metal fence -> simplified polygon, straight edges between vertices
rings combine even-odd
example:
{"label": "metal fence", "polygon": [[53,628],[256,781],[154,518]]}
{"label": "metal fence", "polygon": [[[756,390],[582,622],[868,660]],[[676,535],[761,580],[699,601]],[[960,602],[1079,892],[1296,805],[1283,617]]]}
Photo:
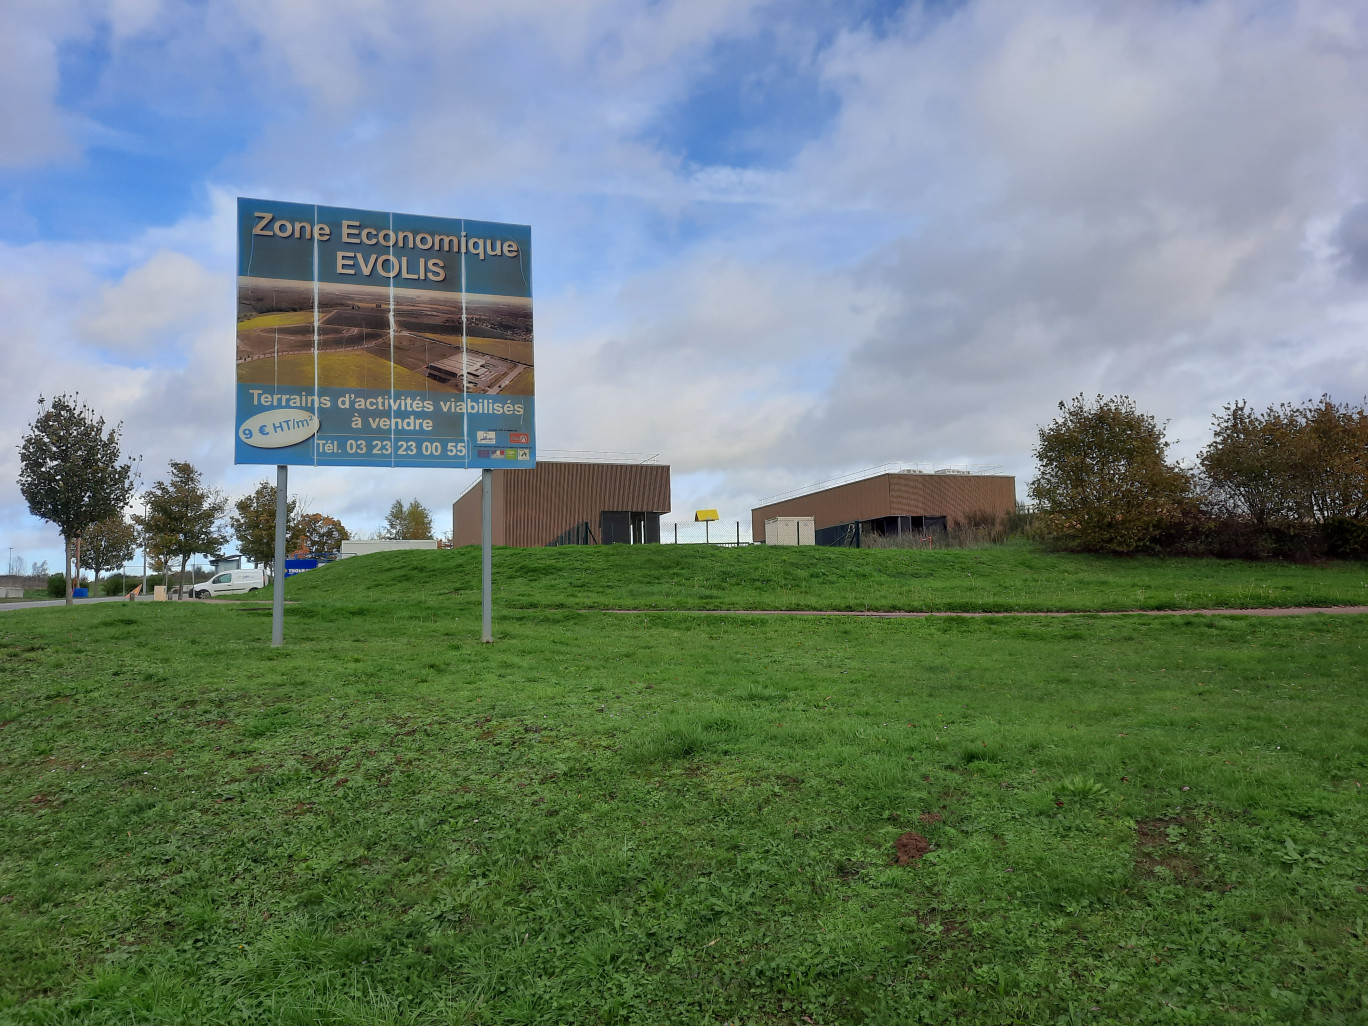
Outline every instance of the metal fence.
{"label": "metal fence", "polygon": [[748,520],[721,520],[707,523],[661,521],[660,540],[662,544],[708,544],[725,547],[747,546],[756,543],[752,536],[751,525]]}

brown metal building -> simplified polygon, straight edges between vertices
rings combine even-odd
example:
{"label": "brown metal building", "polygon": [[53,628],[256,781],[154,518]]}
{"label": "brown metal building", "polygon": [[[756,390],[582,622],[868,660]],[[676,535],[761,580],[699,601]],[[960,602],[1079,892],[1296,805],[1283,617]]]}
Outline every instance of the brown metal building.
{"label": "brown metal building", "polygon": [[[660,542],[660,515],[670,512],[670,469],[668,465],[539,461],[534,468],[492,471],[493,544],[498,546],[537,547],[558,544],[600,544]],[[453,505],[452,539],[456,546],[481,543],[481,488],[478,479]]]}
{"label": "brown metal building", "polygon": [[[964,519],[966,514],[982,511],[1007,512],[1015,509],[1015,481],[1014,476],[898,470],[870,476],[769,503],[752,510],[752,537],[762,542],[766,519],[783,516],[813,516],[819,544],[823,543],[823,532],[839,526],[882,521],[900,524],[907,518],[920,522],[944,519],[941,524],[953,524]],[[885,529],[878,523],[879,534]]]}

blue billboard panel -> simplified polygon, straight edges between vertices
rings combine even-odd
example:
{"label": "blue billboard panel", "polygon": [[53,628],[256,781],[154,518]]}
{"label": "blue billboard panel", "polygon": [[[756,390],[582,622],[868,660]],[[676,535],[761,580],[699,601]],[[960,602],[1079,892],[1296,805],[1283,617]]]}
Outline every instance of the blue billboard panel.
{"label": "blue billboard panel", "polygon": [[530,467],[535,463],[534,371],[529,226],[246,199],[239,199],[236,397],[236,463],[327,466]]}

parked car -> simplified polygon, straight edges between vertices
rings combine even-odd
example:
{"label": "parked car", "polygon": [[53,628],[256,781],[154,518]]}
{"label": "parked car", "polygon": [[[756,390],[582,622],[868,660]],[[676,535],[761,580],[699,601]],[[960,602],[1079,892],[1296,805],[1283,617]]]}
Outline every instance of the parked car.
{"label": "parked car", "polygon": [[230,594],[251,593],[265,586],[264,571],[257,570],[234,570],[220,572],[208,580],[194,585],[192,591],[195,598],[204,599]]}

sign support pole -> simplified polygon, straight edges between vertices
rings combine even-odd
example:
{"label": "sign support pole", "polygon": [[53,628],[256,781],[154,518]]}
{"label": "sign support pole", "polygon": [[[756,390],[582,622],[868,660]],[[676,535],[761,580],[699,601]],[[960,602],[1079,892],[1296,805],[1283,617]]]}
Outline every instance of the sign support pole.
{"label": "sign support pole", "polygon": [[287,525],[287,492],[288,470],[287,465],[277,465],[277,471],[275,533],[275,550],[272,625],[272,647],[279,647],[283,645],[284,592]]}
{"label": "sign support pole", "polygon": [[481,470],[481,538],[482,554],[481,558],[482,596],[482,642],[492,644],[492,470],[487,468]]}

